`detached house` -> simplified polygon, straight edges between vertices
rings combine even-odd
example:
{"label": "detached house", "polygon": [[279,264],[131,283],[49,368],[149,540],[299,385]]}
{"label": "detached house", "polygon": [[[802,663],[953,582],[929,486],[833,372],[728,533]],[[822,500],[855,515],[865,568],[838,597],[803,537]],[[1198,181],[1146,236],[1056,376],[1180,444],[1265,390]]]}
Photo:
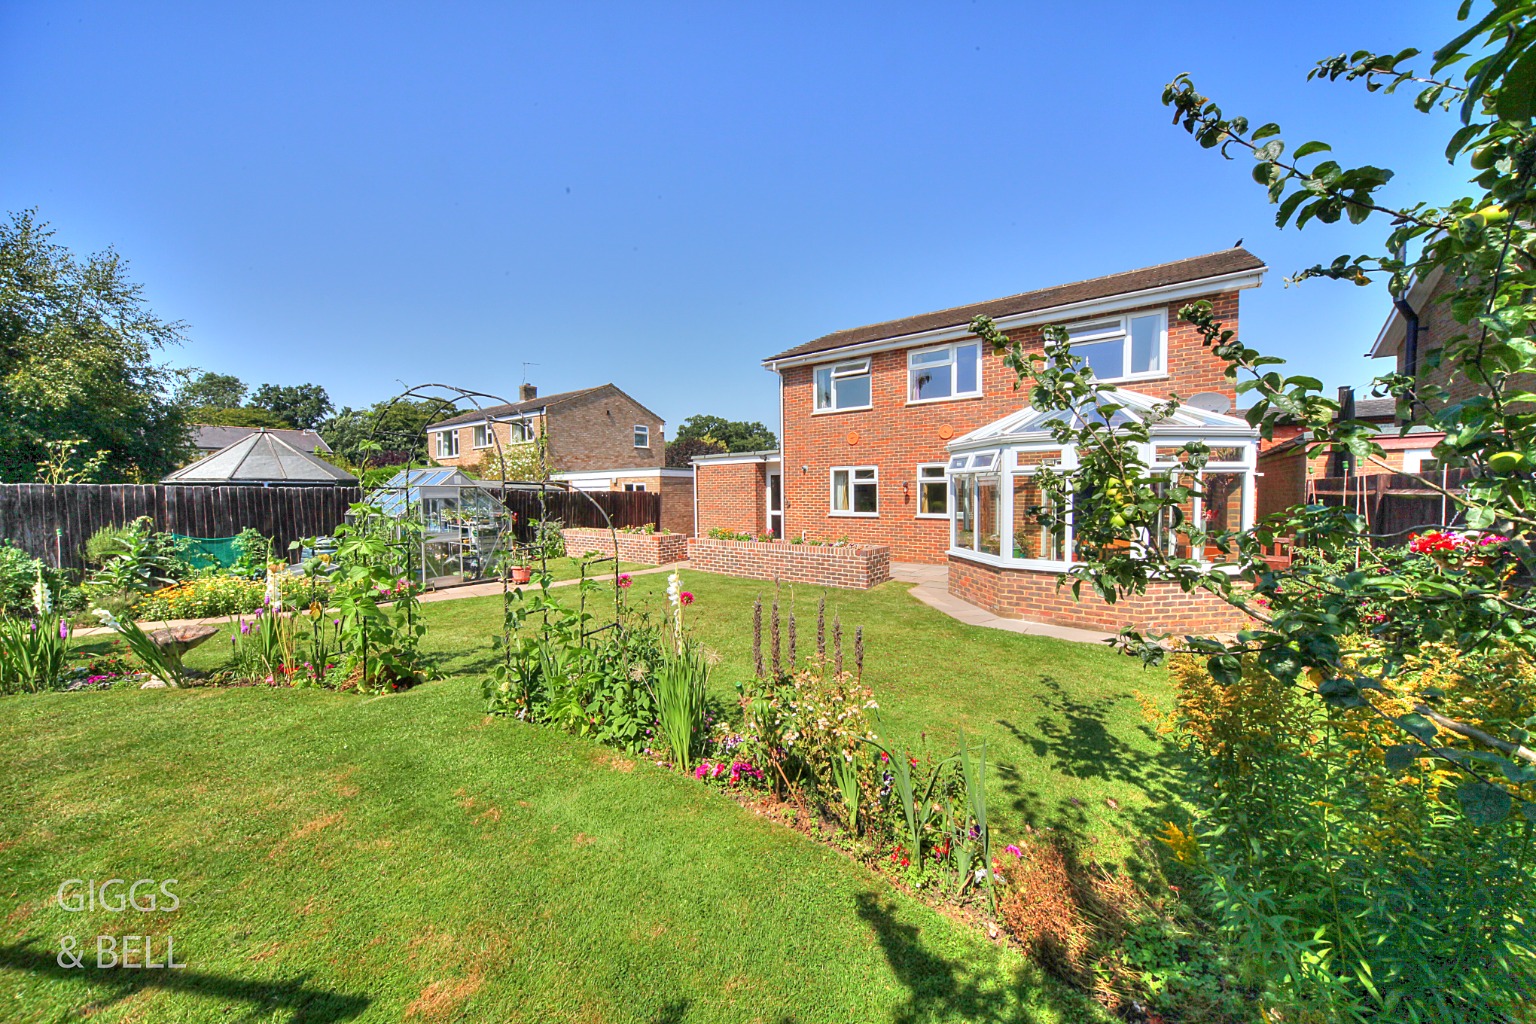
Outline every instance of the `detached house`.
{"label": "detached house", "polygon": [[1042,350],[1041,328],[1049,324],[1067,327],[1075,347],[1100,380],[1117,383],[1125,416],[1140,416],[1174,393],[1185,403],[1173,420],[1156,426],[1151,460],[1168,462],[1187,440],[1205,440],[1212,448],[1205,498],[1187,514],[1240,526],[1253,522],[1257,433],[1232,413],[1236,389],[1194,328],[1178,320],[1178,308],[1197,299],[1209,300],[1226,327],[1237,328],[1240,293],[1261,283],[1266,266],[1248,251],[1234,249],[829,334],[773,355],[763,363],[780,377],[782,450],[696,458],[696,530],[701,536],[715,527],[792,539],[889,545],[894,561],[948,564],[950,591],[1000,614],[1101,628],[1132,622],[1223,629],[1233,621],[1227,608],[1172,592],[1110,607],[1087,599],[1074,607],[1069,593],[1055,591],[1056,577],[1074,560],[1072,530],[1049,536],[1025,511],[1041,501],[1032,477],[1046,463],[1070,470],[1077,455],[1052,440],[1044,422],[1054,416],[1031,410],[1011,371],[967,329],[974,316],[985,314],[1027,350]]}
{"label": "detached house", "polygon": [[522,384],[518,401],[454,415],[426,427],[430,455],[437,464],[474,471],[484,460],[495,458],[498,448],[510,457],[518,447],[543,441],[551,479],[577,489],[649,491],[662,495],[662,528],[686,533],[692,528],[692,472],[665,468],[664,420],[612,383],[589,388],[540,396],[535,385]]}

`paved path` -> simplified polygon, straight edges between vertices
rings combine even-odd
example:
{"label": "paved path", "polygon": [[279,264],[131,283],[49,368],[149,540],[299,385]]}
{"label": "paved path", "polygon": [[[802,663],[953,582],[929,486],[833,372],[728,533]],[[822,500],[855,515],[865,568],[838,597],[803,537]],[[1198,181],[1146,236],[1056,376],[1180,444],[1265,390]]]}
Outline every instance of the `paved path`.
{"label": "paved path", "polygon": [[961,622],[971,625],[1023,634],[1048,637],[1075,642],[1101,644],[1114,638],[1114,634],[1057,625],[1001,617],[950,594],[948,590],[948,567],[944,565],[893,563],[892,574],[896,580],[918,584],[909,591],[915,598]]}
{"label": "paved path", "polygon": [[[419,598],[422,603],[427,603],[497,595],[501,594],[501,582],[492,581],[424,592]],[[226,625],[232,618],[243,618],[247,616],[227,616],[165,620],[144,620],[139,624],[147,630],[209,624],[214,625]],[[689,562],[683,561],[662,566],[628,571],[625,575],[638,576],[665,573],[688,568]],[[71,634],[72,638],[111,634],[112,630],[104,626],[76,628]],[[551,589],[577,585],[581,581],[577,578],[552,582]]]}

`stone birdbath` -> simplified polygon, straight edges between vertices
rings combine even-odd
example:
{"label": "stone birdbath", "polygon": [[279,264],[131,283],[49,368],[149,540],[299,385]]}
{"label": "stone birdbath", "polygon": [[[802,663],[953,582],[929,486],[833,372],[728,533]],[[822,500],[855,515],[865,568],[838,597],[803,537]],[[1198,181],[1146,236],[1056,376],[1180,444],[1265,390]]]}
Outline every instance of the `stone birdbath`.
{"label": "stone birdbath", "polygon": [[[200,645],[219,632],[221,627],[204,624],[170,627],[149,631],[146,636],[179,667],[184,654]],[[164,680],[152,679],[141,688],[159,688],[168,685]]]}

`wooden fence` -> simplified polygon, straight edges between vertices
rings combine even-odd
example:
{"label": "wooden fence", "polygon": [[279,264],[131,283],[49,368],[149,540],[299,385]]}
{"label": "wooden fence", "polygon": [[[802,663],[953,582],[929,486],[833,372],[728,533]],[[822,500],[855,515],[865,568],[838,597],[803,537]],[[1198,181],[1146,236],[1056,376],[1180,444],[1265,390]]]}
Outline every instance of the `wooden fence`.
{"label": "wooden fence", "polygon": [[1308,482],[1309,502],[1330,506],[1343,506],[1361,515],[1367,523],[1366,531],[1378,545],[1397,545],[1405,542],[1411,533],[1457,525],[1458,507],[1440,491],[1427,485],[1431,482],[1446,490],[1457,492],[1472,473],[1466,469],[1453,469],[1422,475],[1388,473],[1345,477],[1317,477]]}
{"label": "wooden fence", "polygon": [[[599,508],[606,512],[614,527],[641,526],[660,523],[661,495],[656,492],[599,491],[583,492],[552,489],[544,491],[544,517],[551,521],[558,521],[565,527],[603,528],[609,525]],[[540,494],[538,490],[508,489],[503,500],[508,509],[518,516],[517,538],[525,543],[533,538],[533,523],[540,518]],[[490,492],[502,497],[496,490]]]}
{"label": "wooden fence", "polygon": [[7,541],[52,565],[82,570],[85,541],[102,526],[126,524],[141,516],[151,517],[159,530],[195,537],[216,538],[232,537],[248,526],[275,540],[278,552],[285,553],[290,540],[327,534],[343,521],[349,505],[362,497],[358,487],[177,486],[110,484],[0,484],[0,541]]}

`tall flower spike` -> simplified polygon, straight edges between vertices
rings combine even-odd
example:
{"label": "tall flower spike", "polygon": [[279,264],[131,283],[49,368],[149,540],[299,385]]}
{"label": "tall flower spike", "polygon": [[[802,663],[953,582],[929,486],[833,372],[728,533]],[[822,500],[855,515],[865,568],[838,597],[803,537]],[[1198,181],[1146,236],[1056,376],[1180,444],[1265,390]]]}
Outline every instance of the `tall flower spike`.
{"label": "tall flower spike", "polygon": [[819,601],[817,618],[816,645],[818,659],[824,661],[826,656],[825,612],[826,608],[826,596],[824,592]]}
{"label": "tall flower spike", "polygon": [[860,625],[856,630],[855,634],[854,655],[857,675],[861,680],[864,662],[863,628]]}
{"label": "tall flower spike", "polygon": [[761,679],[765,676],[762,648],[762,604],[760,596],[754,601],[753,612],[753,650],[755,677]]}
{"label": "tall flower spike", "polygon": [[834,618],[833,631],[834,659],[834,676],[841,676],[843,672],[843,658],[842,635],[839,615]]}
{"label": "tall flower spike", "polygon": [[791,672],[795,671],[797,664],[797,627],[796,618],[792,609],[788,615],[788,667]]}
{"label": "tall flower spike", "polygon": [[775,679],[781,675],[782,671],[780,637],[780,609],[778,595],[776,591],[771,610],[770,625],[770,642],[772,674]]}

